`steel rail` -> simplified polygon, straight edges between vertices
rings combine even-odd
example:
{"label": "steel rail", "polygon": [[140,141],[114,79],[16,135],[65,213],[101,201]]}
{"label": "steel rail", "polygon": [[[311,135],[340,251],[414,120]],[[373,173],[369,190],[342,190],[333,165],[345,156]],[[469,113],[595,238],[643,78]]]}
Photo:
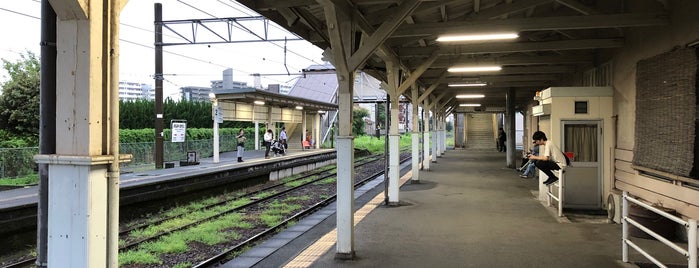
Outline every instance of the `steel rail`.
{"label": "steel rail", "polygon": [[[210,267],[219,264],[227,259],[227,256],[231,253],[237,251],[246,247],[257,241],[286,227],[288,223],[302,218],[329,204],[337,198],[337,194],[323,200],[283,221],[275,226],[267,229],[233,247],[226,250],[192,267],[195,268]],[[354,184],[355,189],[360,186],[384,174],[383,170],[373,174]],[[402,163],[408,160],[412,157],[408,157],[400,161]]]}

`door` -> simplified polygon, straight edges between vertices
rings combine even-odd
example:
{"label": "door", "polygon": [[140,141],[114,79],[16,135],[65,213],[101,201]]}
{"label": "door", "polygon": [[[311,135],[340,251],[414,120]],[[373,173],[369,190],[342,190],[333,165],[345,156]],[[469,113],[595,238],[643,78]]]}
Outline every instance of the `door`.
{"label": "door", "polygon": [[571,166],[566,169],[565,178],[565,197],[564,208],[589,209],[602,209],[602,150],[603,138],[602,134],[601,121],[562,121],[563,136],[562,145],[562,150],[567,153],[572,153]]}

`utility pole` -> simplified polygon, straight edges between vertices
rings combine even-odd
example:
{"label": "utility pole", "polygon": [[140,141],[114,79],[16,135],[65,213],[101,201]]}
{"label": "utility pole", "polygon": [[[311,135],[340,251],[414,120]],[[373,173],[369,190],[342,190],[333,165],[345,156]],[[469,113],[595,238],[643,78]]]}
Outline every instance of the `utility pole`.
{"label": "utility pole", "polygon": [[155,76],[154,74],[155,83],[155,150],[154,154],[155,158],[155,165],[156,169],[162,169],[164,160],[163,153],[163,107],[163,58],[162,35],[162,3],[155,3]]}

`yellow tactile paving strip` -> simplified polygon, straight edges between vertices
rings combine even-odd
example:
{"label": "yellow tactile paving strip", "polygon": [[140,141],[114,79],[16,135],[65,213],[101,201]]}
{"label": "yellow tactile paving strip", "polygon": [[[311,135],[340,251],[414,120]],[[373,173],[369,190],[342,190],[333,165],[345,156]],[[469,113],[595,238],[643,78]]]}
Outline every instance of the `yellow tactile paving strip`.
{"label": "yellow tactile paving strip", "polygon": [[[288,268],[301,268],[310,267],[313,263],[316,260],[322,256],[336,244],[337,229],[333,229],[303,251],[283,267]],[[354,218],[355,226],[361,221],[372,211],[384,201],[384,191],[378,194],[370,201],[354,213]],[[402,185],[412,177],[412,172],[409,172],[399,179],[399,184]]]}

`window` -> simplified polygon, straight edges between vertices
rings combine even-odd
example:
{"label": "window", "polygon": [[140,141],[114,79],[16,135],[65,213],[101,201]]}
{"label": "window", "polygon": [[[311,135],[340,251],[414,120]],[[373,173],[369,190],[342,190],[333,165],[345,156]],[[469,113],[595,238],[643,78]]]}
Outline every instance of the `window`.
{"label": "window", "polygon": [[574,109],[574,113],[577,114],[587,114],[588,112],[588,102],[586,101],[575,101]]}
{"label": "window", "polygon": [[573,152],[575,162],[598,162],[598,125],[595,123],[569,123],[564,126],[564,146],[563,150],[566,152]]}

